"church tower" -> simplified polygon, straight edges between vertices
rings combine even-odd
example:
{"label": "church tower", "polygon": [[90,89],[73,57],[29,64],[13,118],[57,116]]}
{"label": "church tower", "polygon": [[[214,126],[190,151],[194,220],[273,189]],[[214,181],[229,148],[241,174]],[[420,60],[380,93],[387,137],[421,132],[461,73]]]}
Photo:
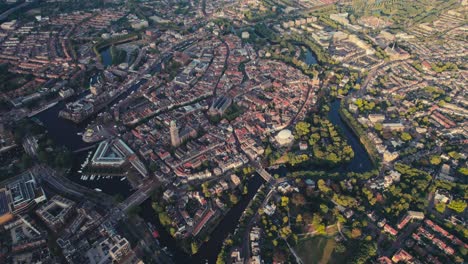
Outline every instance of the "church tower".
{"label": "church tower", "polygon": [[172,120],[170,124],[170,129],[171,143],[173,147],[178,147],[180,144],[179,131],[176,124],[175,120]]}

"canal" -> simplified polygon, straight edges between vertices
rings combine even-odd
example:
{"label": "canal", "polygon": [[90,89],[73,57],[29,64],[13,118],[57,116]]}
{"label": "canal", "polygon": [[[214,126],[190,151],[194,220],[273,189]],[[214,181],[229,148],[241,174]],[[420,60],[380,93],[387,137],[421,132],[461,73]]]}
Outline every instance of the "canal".
{"label": "canal", "polygon": [[[330,110],[327,116],[331,123],[336,127],[347,142],[352,148],[354,152],[354,156],[351,161],[339,167],[332,170],[332,172],[338,172],[342,173],[351,172],[361,173],[369,171],[373,169],[373,164],[366,150],[362,144],[361,144],[359,139],[351,129],[342,119],[340,115],[340,106],[341,100],[336,99],[330,103]],[[301,56],[306,63],[310,66],[318,63],[315,54],[306,46],[306,51],[304,56]],[[319,169],[315,167],[310,167],[306,169],[313,170]]]}
{"label": "canal", "polygon": [[[71,152],[86,147],[92,146],[93,145],[82,141],[81,134],[84,130],[89,122],[84,122],[80,124],[76,124],[68,120],[58,117],[58,114],[65,105],[64,101],[34,116],[41,121],[46,128],[51,139],[58,145],[67,147]],[[67,176],[70,180],[92,189],[98,188],[111,195],[120,194],[124,197],[129,196],[131,193],[130,186],[127,181],[120,181],[120,178],[115,178],[96,180],[92,181],[88,180],[86,181],[81,179],[81,165],[87,157],[88,151],[73,154],[73,162],[72,167]]]}
{"label": "canal", "polygon": [[153,209],[151,205],[151,199],[146,200],[141,206],[142,207],[142,211],[141,215],[145,221],[153,224],[158,230],[160,237],[158,238],[162,246],[167,248],[172,255],[173,259],[176,264],[184,264],[188,263],[195,264],[205,264],[207,260],[210,263],[215,263],[224,241],[228,235],[233,233],[237,226],[240,218],[242,214],[264,181],[258,174],[256,174],[247,182],[248,194],[242,197],[239,202],[228,211],[210,235],[210,239],[199,247],[198,253],[192,256],[182,251],[175,240],[164,228],[160,223],[157,214]]}
{"label": "canal", "polygon": [[112,46],[108,46],[100,52],[101,59],[104,66],[108,66],[112,65],[112,56],[110,51],[110,47]]}
{"label": "canal", "polygon": [[[58,114],[65,106],[66,102],[62,101],[56,105],[34,116],[42,122],[47,130],[49,135],[57,145],[66,146],[71,152],[94,145],[82,141],[82,134],[92,119],[92,117],[79,124],[73,122],[59,117]],[[81,165],[87,157],[89,152],[88,151],[73,154],[73,165],[67,176],[70,180],[92,189],[97,188],[108,194],[113,195],[119,194],[123,197],[129,196],[132,192],[130,185],[127,181],[120,181],[121,177],[116,177],[107,179],[93,180],[81,180]],[[142,79],[132,86],[125,92],[112,101],[109,105],[125,98],[138,89],[148,81],[146,79]],[[109,48],[103,50],[101,54],[103,59],[103,64],[111,63],[111,57],[109,52]],[[89,94],[88,91],[67,100],[67,102],[72,101]],[[101,112],[107,110],[105,107]]]}
{"label": "canal", "polygon": [[340,100],[334,100],[330,105],[330,110],[328,114],[328,118],[347,142],[352,148],[355,156],[348,162],[342,164],[342,165],[331,168],[329,167],[311,164],[305,165],[297,165],[293,167],[289,165],[283,165],[278,168],[268,170],[272,175],[277,174],[281,177],[286,177],[288,173],[299,171],[324,171],[330,173],[338,173],[345,174],[349,172],[362,173],[370,171],[374,169],[374,166],[366,150],[358,138],[351,129],[342,119],[339,113],[340,109]]}
{"label": "canal", "polygon": [[[296,171],[305,171],[324,170],[333,173],[337,172],[342,173],[352,172],[361,173],[374,169],[374,166],[364,146],[361,144],[359,139],[347,124],[342,119],[340,115],[340,107],[341,99],[336,99],[330,103],[330,110],[327,117],[330,121],[338,130],[347,142],[352,147],[354,154],[354,156],[352,160],[340,166],[331,169],[315,165],[290,167],[292,166],[282,166],[276,169],[270,169],[269,171],[272,175],[277,174],[283,177],[288,173]],[[301,56],[302,60],[309,66],[317,64],[316,56],[308,47],[300,46],[303,53]]]}
{"label": "canal", "polygon": [[337,127],[348,143],[352,148],[354,152],[354,157],[350,162],[343,165],[340,167],[341,172],[352,172],[361,173],[369,171],[374,168],[373,164],[366,150],[355,133],[351,129],[342,119],[339,113],[341,100],[334,100],[330,106],[330,112],[328,113],[328,117],[332,124]]}
{"label": "canal", "polygon": [[317,60],[315,56],[312,51],[308,48],[306,48],[306,52],[304,58],[304,60],[308,66],[313,65],[318,64]]}
{"label": "canal", "polygon": [[[76,124],[68,120],[58,117],[58,113],[65,107],[65,102],[61,101],[56,105],[34,116],[39,119],[45,126],[51,138],[59,145],[65,146],[71,151],[92,145],[82,141],[81,136],[77,133],[82,133],[89,123],[89,119],[86,121],[79,124]],[[101,57],[104,65],[108,66],[112,64],[112,59],[109,46],[101,51]],[[85,96],[90,92],[86,92],[80,95],[72,97],[69,101],[78,99],[81,96]],[[92,82],[96,77],[94,75]]]}
{"label": "canal", "polygon": [[[248,194],[241,199],[234,207],[229,210],[211,234],[209,240],[200,246],[198,253],[194,256],[190,256],[182,251],[178,246],[176,240],[165,231],[151,205],[151,199],[146,200],[141,206],[142,210],[141,215],[145,221],[153,224],[157,229],[160,235],[159,240],[162,247],[167,247],[172,254],[176,263],[214,263],[225,239],[229,234],[233,233],[243,212],[263,182],[263,178],[256,174],[248,181]],[[72,122],[58,117],[58,113],[64,106],[64,101],[51,108],[40,113],[36,116],[46,127],[51,137],[57,144],[62,145],[73,151],[91,145],[82,141],[81,136],[77,133],[82,133],[90,121],[86,121],[81,124],[76,124]],[[349,127],[344,123],[339,114],[340,101],[336,100],[330,106],[331,109],[328,116],[331,122],[337,127],[353,149],[355,154],[353,159],[348,163],[337,169],[340,172],[364,172],[372,169],[372,163],[364,148],[360,143],[359,140]],[[120,195],[126,198],[132,191],[127,181],[121,181],[118,179],[94,181],[84,181],[80,180],[80,166],[87,157],[88,152],[83,152],[75,155],[74,160],[74,164],[68,176],[71,180],[93,189],[98,188],[111,195]],[[102,62],[105,66],[112,64],[112,57],[108,48],[101,51]],[[316,56],[308,49],[303,57],[304,61],[310,65],[317,64]],[[140,82],[115,100],[120,100],[129,95],[130,92],[138,89],[145,82]],[[276,170],[282,175],[293,169],[284,167]],[[314,170],[318,168],[310,167],[309,170]],[[155,71],[159,70],[155,67]]]}

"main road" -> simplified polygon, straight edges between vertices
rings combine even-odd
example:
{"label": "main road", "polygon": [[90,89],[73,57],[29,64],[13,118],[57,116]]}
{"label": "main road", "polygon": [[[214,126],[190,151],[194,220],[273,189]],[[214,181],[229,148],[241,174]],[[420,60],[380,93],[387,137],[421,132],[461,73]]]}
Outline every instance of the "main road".
{"label": "main road", "polygon": [[38,165],[32,169],[33,173],[40,181],[49,184],[47,185],[56,191],[56,192],[73,197],[79,200],[87,199],[100,206],[104,209],[108,209],[113,207],[114,205],[112,198],[107,194],[89,189],[70,180],[53,169],[47,166],[43,165]]}
{"label": "main road", "polygon": [[136,191],[124,201],[117,205],[118,208],[123,211],[126,212],[133,207],[141,204],[147,199],[151,196],[152,193],[158,185],[157,181],[153,179],[146,181],[142,183]]}
{"label": "main road", "polygon": [[49,167],[40,165],[33,168],[34,175],[40,180],[47,183],[50,187],[59,193],[73,197],[76,199],[86,199],[91,201],[105,209],[109,209],[113,208],[118,210],[116,211],[126,212],[131,208],[139,205],[151,196],[151,194],[158,185],[157,181],[153,179],[144,181],[135,192],[125,200],[119,204],[115,204],[111,196],[104,193],[89,189],[72,181]]}
{"label": "main road", "polygon": [[0,21],[2,21],[6,19],[10,15],[16,11],[31,4],[32,2],[36,2],[34,1],[29,1],[25,2],[4,12],[1,14],[0,15]]}

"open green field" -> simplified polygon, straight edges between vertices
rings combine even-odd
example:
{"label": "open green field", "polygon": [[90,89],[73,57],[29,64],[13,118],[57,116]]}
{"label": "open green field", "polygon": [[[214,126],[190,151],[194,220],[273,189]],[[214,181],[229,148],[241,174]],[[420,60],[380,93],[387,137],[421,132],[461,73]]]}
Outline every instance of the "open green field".
{"label": "open green field", "polygon": [[305,264],[314,264],[339,263],[345,263],[345,254],[340,254],[334,253],[334,249],[336,244],[334,238],[324,237],[313,237],[300,240],[297,245],[295,249],[297,253]]}

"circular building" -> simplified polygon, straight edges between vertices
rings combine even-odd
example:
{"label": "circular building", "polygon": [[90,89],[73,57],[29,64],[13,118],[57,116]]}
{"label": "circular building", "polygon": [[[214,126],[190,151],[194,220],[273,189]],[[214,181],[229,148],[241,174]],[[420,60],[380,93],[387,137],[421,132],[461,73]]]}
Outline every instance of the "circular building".
{"label": "circular building", "polygon": [[287,146],[293,143],[294,139],[294,138],[291,131],[287,129],[284,129],[280,131],[275,138],[279,145],[282,146]]}

